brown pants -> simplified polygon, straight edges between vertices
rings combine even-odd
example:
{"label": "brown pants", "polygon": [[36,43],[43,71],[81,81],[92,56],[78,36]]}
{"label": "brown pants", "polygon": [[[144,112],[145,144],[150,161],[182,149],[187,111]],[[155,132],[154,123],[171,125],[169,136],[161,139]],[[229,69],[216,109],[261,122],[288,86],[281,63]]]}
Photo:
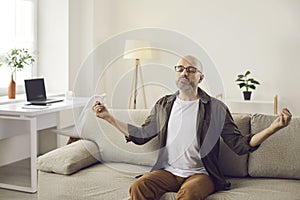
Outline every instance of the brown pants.
{"label": "brown pants", "polygon": [[176,199],[185,200],[201,200],[206,198],[206,197],[214,192],[214,185],[211,179],[208,175],[204,174],[196,174],[191,176],[187,178],[176,176],[169,172],[164,170],[157,170],[145,174],[141,177],[134,181],[130,188],[130,192],[131,200],[156,200],[160,198],[164,193],[169,192],[177,192]]}

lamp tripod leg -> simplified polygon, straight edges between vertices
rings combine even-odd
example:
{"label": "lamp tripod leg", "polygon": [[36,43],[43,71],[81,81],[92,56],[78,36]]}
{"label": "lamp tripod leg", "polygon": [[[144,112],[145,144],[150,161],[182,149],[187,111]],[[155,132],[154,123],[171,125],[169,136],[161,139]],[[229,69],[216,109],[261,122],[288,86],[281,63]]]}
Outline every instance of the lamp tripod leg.
{"label": "lamp tripod leg", "polygon": [[133,104],[134,102],[133,109],[136,109],[136,107],[137,101],[136,103],[137,95],[137,87],[138,77],[138,73],[139,61],[137,58],[136,61],[135,71],[134,80],[134,99]]}
{"label": "lamp tripod leg", "polygon": [[138,76],[140,76],[141,89],[142,89],[144,103],[144,107],[146,110],[147,106],[146,97],[145,93],[144,82],[141,68],[140,67],[140,60],[138,59],[136,59],[135,68],[135,70],[132,83],[132,88],[131,90],[132,92],[130,96],[129,103],[129,109],[131,108],[132,100],[132,93],[133,95],[133,109],[136,109],[137,107],[137,92],[138,80]]}
{"label": "lamp tripod leg", "polygon": [[142,72],[142,71],[141,67],[139,71],[140,73],[140,77],[142,90],[144,103],[144,108],[147,109],[147,105],[145,92],[144,83]]}
{"label": "lamp tripod leg", "polygon": [[130,96],[129,101],[128,108],[130,109],[132,105],[132,98],[133,100],[133,109],[136,109],[136,104],[137,88],[137,77],[138,71],[137,71],[138,69],[136,64],[134,73],[133,75],[132,84]]}

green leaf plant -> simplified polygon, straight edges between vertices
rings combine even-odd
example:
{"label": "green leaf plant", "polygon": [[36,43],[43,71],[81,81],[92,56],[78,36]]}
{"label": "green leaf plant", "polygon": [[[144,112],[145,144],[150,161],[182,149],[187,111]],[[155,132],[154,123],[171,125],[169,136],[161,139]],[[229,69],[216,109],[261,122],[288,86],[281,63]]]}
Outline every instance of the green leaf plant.
{"label": "green leaf plant", "polygon": [[13,49],[12,49],[8,52],[0,57],[0,66],[5,65],[10,68],[11,75],[12,74],[13,74],[17,71],[21,71],[25,66],[33,64],[33,63],[35,60],[32,54],[30,54],[28,49],[23,48],[19,49],[15,48]]}
{"label": "green leaf plant", "polygon": [[256,88],[255,84],[256,85],[260,85],[260,83],[256,80],[253,78],[249,78],[248,76],[252,73],[249,70],[244,73],[246,74],[240,74],[238,75],[236,80],[234,81],[236,81],[238,86],[241,88],[245,87],[245,91],[248,92],[250,88],[251,89],[255,90]]}

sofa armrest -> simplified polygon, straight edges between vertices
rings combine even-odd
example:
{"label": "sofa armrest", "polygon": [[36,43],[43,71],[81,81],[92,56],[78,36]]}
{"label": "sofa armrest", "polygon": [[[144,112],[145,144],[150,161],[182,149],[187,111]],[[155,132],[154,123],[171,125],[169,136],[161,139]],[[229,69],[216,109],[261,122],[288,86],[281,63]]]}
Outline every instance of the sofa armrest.
{"label": "sofa armrest", "polygon": [[67,145],[49,152],[43,155],[38,157],[37,162],[37,169],[42,171],[55,173],[67,175],[74,173],[79,170],[86,167],[98,162],[99,160],[99,148],[94,142],[86,140],[81,140],[68,145]]}

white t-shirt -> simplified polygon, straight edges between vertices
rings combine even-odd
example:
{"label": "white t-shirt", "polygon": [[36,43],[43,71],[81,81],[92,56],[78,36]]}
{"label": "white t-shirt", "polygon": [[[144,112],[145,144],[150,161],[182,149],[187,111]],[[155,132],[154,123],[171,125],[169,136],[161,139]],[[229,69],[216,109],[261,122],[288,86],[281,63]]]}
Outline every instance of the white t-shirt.
{"label": "white t-shirt", "polygon": [[197,141],[197,115],[199,107],[199,100],[187,101],[182,100],[177,97],[172,108],[169,120],[168,127],[166,146],[168,154],[168,165],[164,169],[178,176],[187,177],[197,173],[203,173],[208,174],[203,165],[200,155],[200,150]]}

